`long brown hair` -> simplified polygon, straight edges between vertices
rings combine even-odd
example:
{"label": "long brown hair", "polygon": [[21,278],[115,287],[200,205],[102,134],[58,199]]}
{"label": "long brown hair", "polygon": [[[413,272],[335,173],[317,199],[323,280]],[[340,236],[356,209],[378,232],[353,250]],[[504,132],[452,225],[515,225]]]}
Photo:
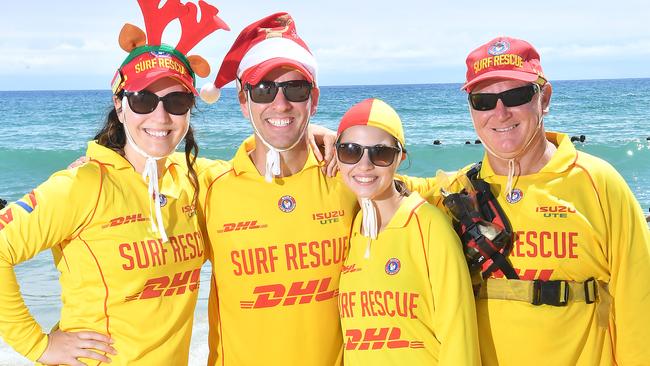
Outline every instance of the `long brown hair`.
{"label": "long brown hair", "polygon": [[[109,112],[102,128],[93,139],[97,140],[98,144],[111,149],[124,156],[124,147],[126,143],[126,136],[123,125],[119,120],[115,106]],[[184,139],[185,145],[185,158],[188,169],[188,177],[194,190],[192,204],[196,206],[199,192],[199,187],[198,178],[194,166],[198,154],[199,148],[195,140],[192,126],[190,125]],[[117,98],[121,99],[123,92],[117,94]]]}

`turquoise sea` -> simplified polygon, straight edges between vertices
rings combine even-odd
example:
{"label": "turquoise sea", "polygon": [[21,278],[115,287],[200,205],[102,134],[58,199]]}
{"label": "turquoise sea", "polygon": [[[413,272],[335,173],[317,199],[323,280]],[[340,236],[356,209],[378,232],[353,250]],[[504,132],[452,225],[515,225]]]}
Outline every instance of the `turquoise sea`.
{"label": "turquoise sea", "polygon": [[[86,143],[100,127],[110,105],[110,91],[0,91],[0,197],[12,202],[84,153]],[[585,141],[576,145],[579,149],[609,161],[626,180],[646,213],[650,207],[650,78],[612,80],[555,81],[550,113],[545,119],[546,130],[562,131],[572,136],[585,135]],[[418,176],[433,176],[437,169],[451,170],[482,158],[482,146],[473,144],[476,138],[471,125],[465,94],[460,91],[460,84],[430,84],[426,85],[407,85],[323,87],[318,112],[311,122],[335,129],[339,119],[350,106],[368,97],[378,97],[392,105],[403,119],[411,161],[410,167],[401,173]],[[200,156],[229,160],[243,139],[251,133],[251,128],[241,115],[233,89],[225,89],[219,103],[210,106],[200,102],[192,120],[201,149]],[[45,252],[16,268],[26,302],[39,322],[47,329],[56,321],[59,309],[59,291],[58,278],[49,252]],[[189,364],[204,365],[207,354],[207,326],[206,303],[210,268],[207,264],[202,273],[202,283]],[[20,365],[28,363],[0,340],[0,365]],[[441,145],[434,145],[433,140],[441,140]]]}

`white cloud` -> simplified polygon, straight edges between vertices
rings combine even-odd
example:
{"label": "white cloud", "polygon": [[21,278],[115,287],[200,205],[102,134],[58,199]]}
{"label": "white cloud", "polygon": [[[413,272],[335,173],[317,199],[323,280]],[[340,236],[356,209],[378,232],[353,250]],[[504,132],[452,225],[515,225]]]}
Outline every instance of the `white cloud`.
{"label": "white cloud", "polygon": [[[527,39],[537,47],[544,61],[551,62],[554,68],[581,72],[579,78],[601,78],[602,63],[613,62],[629,76],[650,77],[650,72],[638,60],[650,54],[650,37],[647,30],[647,16],[650,12],[650,2],[638,0],[594,0],[589,3],[560,0],[548,0],[541,4],[518,4],[514,7],[511,1],[470,2],[454,3],[447,1],[403,0],[396,3],[385,0],[355,0],[353,10],[348,0],[332,0],[326,4],[291,0],[272,2],[264,0],[224,1],[208,0],[218,5],[219,15],[233,28],[231,32],[219,31],[202,42],[190,53],[203,55],[212,65],[214,76],[223,56],[242,28],[250,22],[276,11],[287,10],[295,17],[299,32],[315,53],[326,78],[341,73],[353,84],[356,70],[365,75],[363,80],[383,78],[387,73],[404,74],[412,70],[431,70],[431,78],[421,82],[447,81],[449,76],[436,80],[436,70],[463,69],[465,57],[470,50],[493,37],[504,34]],[[117,45],[117,34],[126,21],[145,28],[136,1],[90,2],[81,0],[53,1],[42,0],[27,9],[23,3],[9,2],[5,5],[0,33],[0,50],[5,56],[5,65],[0,70],[2,76],[28,71],[24,77],[37,76],[50,72],[82,78],[86,74],[111,76],[114,69],[126,55]],[[179,37],[178,24],[170,26],[163,41],[171,44]],[[7,89],[0,77],[0,89]]]}

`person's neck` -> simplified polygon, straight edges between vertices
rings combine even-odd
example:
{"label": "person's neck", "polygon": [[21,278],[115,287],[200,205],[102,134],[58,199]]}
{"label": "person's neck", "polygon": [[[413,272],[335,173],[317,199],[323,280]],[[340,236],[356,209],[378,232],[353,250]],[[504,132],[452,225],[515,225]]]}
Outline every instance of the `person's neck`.
{"label": "person's neck", "polygon": [[378,197],[372,199],[376,207],[377,213],[378,232],[381,232],[387,225],[393,217],[399,208],[402,200],[405,197],[398,193],[394,185],[391,185],[390,189],[389,189]]}
{"label": "person's neck", "polygon": [[[145,164],[146,162],[146,158],[138,153],[132,149],[125,147],[124,152],[124,156],[129,162],[133,167],[136,172],[140,174],[144,171]],[[165,168],[166,158],[163,158],[156,161],[157,165],[157,172],[159,177],[161,177],[163,173]]]}
{"label": "person's neck", "polygon": [[[279,177],[287,177],[295,174],[302,170],[308,158],[309,151],[307,143],[307,139],[304,136],[301,141],[296,144],[292,149],[286,151],[280,152],[280,161],[281,172]],[[255,137],[255,148],[249,155],[256,168],[260,175],[264,175],[266,171],[266,155],[269,149],[256,134]]]}
{"label": "person's neck", "polygon": [[[534,141],[517,157],[515,157],[515,169],[516,175],[524,176],[537,173],[550,161],[557,149],[554,144],[546,139],[543,129],[534,137]],[[497,175],[508,175],[508,159],[504,159],[494,156],[489,151],[487,154],[489,162],[492,168]]]}

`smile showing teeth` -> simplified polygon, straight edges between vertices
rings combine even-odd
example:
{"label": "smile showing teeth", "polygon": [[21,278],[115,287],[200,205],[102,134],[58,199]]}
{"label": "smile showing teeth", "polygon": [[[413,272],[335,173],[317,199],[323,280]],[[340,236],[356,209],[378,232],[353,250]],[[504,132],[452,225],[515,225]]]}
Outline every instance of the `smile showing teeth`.
{"label": "smile showing teeth", "polygon": [[356,182],[364,184],[373,182],[374,181],[378,178],[377,177],[359,176],[354,176],[354,178]]}
{"label": "smile showing teeth", "polygon": [[291,123],[291,119],[289,118],[282,118],[284,119],[276,118],[269,118],[265,120],[273,126],[278,127],[284,127],[290,124]]}
{"label": "smile showing teeth", "polygon": [[158,130],[144,129],[147,134],[156,137],[163,137],[167,136],[170,132],[169,130]]}
{"label": "smile showing teeth", "polygon": [[520,124],[516,124],[506,128],[493,128],[494,131],[499,132],[506,132],[511,130],[517,127]]}

